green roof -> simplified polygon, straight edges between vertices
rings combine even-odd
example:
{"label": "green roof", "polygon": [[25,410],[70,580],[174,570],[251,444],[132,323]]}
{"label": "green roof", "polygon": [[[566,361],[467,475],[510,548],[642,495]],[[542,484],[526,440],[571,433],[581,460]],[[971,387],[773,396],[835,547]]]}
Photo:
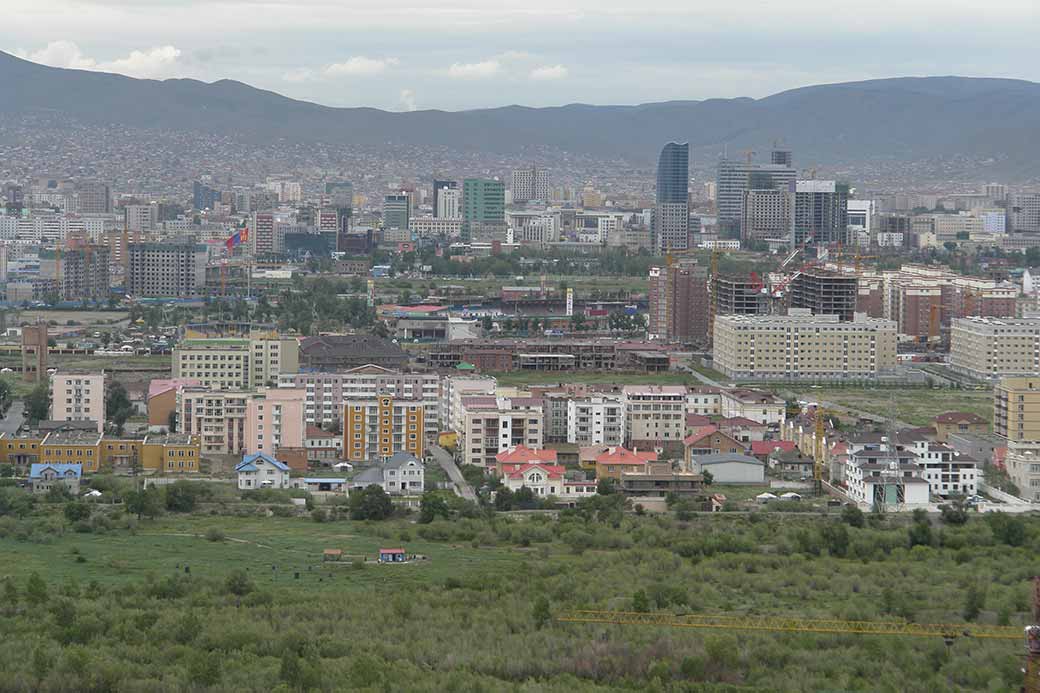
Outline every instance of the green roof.
{"label": "green roof", "polygon": [[460,362],[456,367],[457,370],[475,370],[475,365],[467,362]]}

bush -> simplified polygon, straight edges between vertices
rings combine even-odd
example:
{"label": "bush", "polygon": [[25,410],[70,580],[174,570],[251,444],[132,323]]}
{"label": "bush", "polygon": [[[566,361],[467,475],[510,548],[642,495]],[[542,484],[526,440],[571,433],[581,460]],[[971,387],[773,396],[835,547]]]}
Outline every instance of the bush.
{"label": "bush", "polygon": [[255,585],[246,572],[242,570],[235,570],[228,575],[225,581],[225,591],[236,596],[244,596],[249,594],[255,590]]}
{"label": "bush", "polygon": [[205,537],[209,542],[221,542],[225,540],[225,534],[220,528],[212,527],[206,530]]}
{"label": "bush", "polygon": [[67,520],[71,523],[75,523],[90,517],[91,513],[91,507],[86,503],[81,501],[67,502],[64,507],[63,512]]}
{"label": "bush", "polygon": [[325,523],[328,519],[328,515],[325,509],[318,508],[311,511],[311,519],[315,522],[320,523]]}

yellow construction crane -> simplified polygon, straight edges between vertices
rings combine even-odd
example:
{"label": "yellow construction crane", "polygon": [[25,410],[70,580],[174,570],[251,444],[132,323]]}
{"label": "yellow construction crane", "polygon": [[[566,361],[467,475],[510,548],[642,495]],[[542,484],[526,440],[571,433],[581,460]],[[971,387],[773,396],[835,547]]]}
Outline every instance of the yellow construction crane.
{"label": "yellow construction crane", "polygon": [[718,277],[718,263],[720,252],[716,246],[712,251],[711,255],[708,281],[709,295],[708,336],[708,343],[713,350],[713,340],[714,322],[716,315],[717,289],[716,285]]}
{"label": "yellow construction crane", "polygon": [[[622,625],[638,625],[701,629],[759,631],[798,633],[879,635],[943,638],[947,646],[960,637],[990,640],[1017,640],[1023,637],[1022,627],[988,625],[968,623],[956,624],[921,624],[902,621],[861,621],[748,614],[683,614],[587,610],[576,610],[562,613],[556,618],[559,622]],[[1033,616],[1034,624],[1024,627],[1026,655],[1022,693],[1040,693],[1040,624],[1040,586],[1040,575],[1033,578],[1034,591]]]}
{"label": "yellow construction crane", "polygon": [[815,412],[814,451],[813,457],[814,461],[813,469],[814,487],[816,495],[821,495],[822,491],[823,476],[823,471],[825,464],[826,447],[825,444],[825,428],[824,424],[825,416],[825,410],[818,405]]}

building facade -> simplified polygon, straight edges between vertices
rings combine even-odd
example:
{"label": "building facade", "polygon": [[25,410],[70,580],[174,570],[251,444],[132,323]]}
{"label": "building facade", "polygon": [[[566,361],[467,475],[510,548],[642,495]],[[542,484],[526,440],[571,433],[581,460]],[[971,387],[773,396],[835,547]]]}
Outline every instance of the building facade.
{"label": "building facade", "polygon": [[387,460],[399,452],[407,452],[421,459],[425,449],[424,422],[424,410],[420,401],[399,401],[393,397],[384,395],[375,398],[349,399],[343,403],[343,456],[347,461],[357,462]]}
{"label": "building facade", "polygon": [[996,318],[968,317],[951,320],[950,353],[949,365],[953,370],[980,379],[989,379],[1040,374],[1040,318]]}
{"label": "building facade", "polygon": [[689,143],[668,142],[660,153],[657,170],[656,198],[652,230],[654,247],[660,252],[666,253],[671,250],[685,250],[689,248],[689,208],[688,204],[689,168]]}
{"label": "building facade", "polygon": [[126,290],[129,295],[137,297],[196,297],[202,292],[205,285],[205,272],[207,253],[205,246],[193,243],[129,243],[128,248],[128,273],[126,279]]}
{"label": "building facade", "polygon": [[51,375],[51,419],[57,421],[90,421],[96,423],[98,434],[103,432],[106,418],[105,405],[106,377],[103,373],[99,374],[71,371],[60,371]]}

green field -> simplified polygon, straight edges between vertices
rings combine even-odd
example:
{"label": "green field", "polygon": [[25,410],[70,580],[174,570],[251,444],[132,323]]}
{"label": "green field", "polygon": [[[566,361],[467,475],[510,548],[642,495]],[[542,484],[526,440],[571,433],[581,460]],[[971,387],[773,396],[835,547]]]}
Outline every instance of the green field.
{"label": "green field", "polygon": [[813,401],[827,401],[880,416],[890,417],[917,426],[929,425],[937,414],[952,411],[959,411],[975,413],[987,419],[992,419],[992,395],[990,391],[920,388],[837,388],[826,387],[818,389],[801,388],[798,393],[801,398]]}
{"label": "green field", "polygon": [[[639,691],[1015,691],[1021,679],[1020,627],[1030,618],[1031,576],[1040,571],[1040,519],[988,522],[975,517],[966,525],[911,525],[907,516],[878,516],[852,527],[834,515],[778,513],[637,517],[606,502],[574,513],[457,518],[420,525],[408,518],[377,522],[266,517],[252,504],[211,505],[191,515],[168,514],[138,523],[105,507],[76,532],[51,503],[18,518],[5,492],[0,507],[0,621],[6,645],[0,653],[0,679],[5,690],[150,691],[198,690]],[[678,629],[655,626],[580,625],[555,622],[553,616],[575,608],[791,616],[856,620],[911,620],[922,623],[1003,623],[1011,627],[1014,640],[959,639],[948,648],[940,638]],[[385,546],[400,546],[429,560],[397,565],[321,562],[326,547],[371,560]]]}

